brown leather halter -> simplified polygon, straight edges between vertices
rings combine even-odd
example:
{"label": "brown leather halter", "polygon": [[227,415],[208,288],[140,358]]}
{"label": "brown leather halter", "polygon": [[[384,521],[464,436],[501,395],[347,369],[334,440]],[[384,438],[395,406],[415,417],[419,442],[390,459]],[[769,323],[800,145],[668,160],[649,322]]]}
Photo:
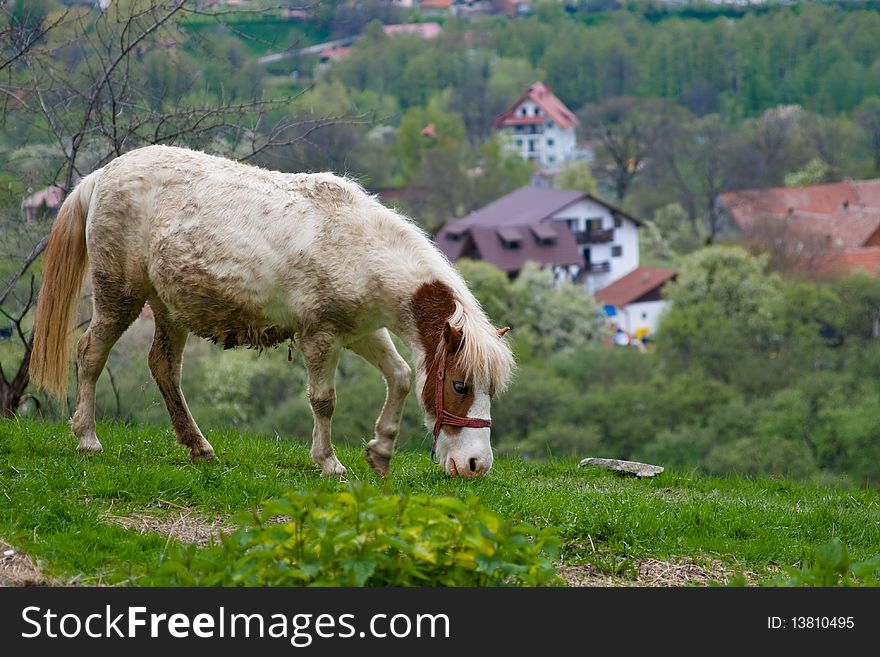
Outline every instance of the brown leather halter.
{"label": "brown leather halter", "polygon": [[[431,459],[436,464],[440,463],[436,458],[436,446],[439,434],[443,425],[477,428],[487,428],[492,426],[491,419],[471,418],[454,415],[443,408],[443,388],[444,384],[447,350],[445,342],[436,358],[437,370],[435,381],[435,410],[436,418],[433,430],[433,439],[431,453]],[[430,384],[430,377],[425,381],[425,386],[422,397]]]}

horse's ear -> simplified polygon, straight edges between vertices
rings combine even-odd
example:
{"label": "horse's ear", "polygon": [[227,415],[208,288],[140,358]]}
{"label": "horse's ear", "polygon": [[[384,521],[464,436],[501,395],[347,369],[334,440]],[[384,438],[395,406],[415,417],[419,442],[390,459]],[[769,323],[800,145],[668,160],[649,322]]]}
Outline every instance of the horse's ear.
{"label": "horse's ear", "polygon": [[504,327],[496,330],[499,337],[503,337],[507,332],[511,330],[511,327],[507,326]]}
{"label": "horse's ear", "polygon": [[454,326],[448,322],[447,322],[444,328],[444,340],[447,346],[448,351],[452,353],[457,352],[461,345],[463,338],[462,332]]}

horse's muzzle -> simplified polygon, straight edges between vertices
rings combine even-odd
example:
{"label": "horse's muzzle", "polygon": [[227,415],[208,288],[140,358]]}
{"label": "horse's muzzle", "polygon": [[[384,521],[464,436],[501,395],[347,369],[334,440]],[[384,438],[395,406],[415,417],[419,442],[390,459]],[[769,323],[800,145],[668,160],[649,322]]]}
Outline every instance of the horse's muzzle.
{"label": "horse's muzzle", "polygon": [[492,459],[476,456],[455,458],[451,456],[446,459],[445,469],[450,476],[461,476],[469,478],[486,475],[492,467]]}

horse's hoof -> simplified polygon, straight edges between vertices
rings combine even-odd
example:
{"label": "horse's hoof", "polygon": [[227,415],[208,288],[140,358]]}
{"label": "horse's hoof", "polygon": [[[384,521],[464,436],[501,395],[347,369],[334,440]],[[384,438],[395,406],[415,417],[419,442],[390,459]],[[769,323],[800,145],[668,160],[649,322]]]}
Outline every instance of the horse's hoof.
{"label": "horse's hoof", "polygon": [[76,451],[86,453],[99,453],[103,451],[102,445],[101,444],[96,437],[85,437],[79,439],[79,442]]}
{"label": "horse's hoof", "polygon": [[198,444],[191,447],[190,460],[193,463],[214,459],[215,453],[211,445],[207,441],[203,439],[201,444]]}
{"label": "horse's hoof", "polygon": [[366,460],[373,470],[380,476],[385,476],[388,474],[390,463],[390,458],[382,455],[368,447],[366,448]]}
{"label": "horse's hoof", "polygon": [[215,454],[213,450],[197,453],[191,452],[190,459],[191,463],[195,463],[210,460],[214,458]]}
{"label": "horse's hoof", "polygon": [[343,477],[346,473],[346,468],[335,458],[326,460],[322,467],[322,477]]}

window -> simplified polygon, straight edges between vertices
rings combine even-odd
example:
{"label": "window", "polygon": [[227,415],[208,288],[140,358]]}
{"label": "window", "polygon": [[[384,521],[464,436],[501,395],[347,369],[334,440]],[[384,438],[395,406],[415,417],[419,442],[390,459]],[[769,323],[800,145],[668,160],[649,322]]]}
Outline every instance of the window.
{"label": "window", "polygon": [[523,144],[523,140],[521,139],[516,139],[516,146],[519,148],[521,148]]}
{"label": "window", "polygon": [[548,138],[547,141],[547,146],[549,147],[553,147],[554,145],[554,141],[552,138]]}
{"label": "window", "polygon": [[612,257],[618,257],[622,256],[622,246],[618,245],[613,245],[612,248],[611,253]]}
{"label": "window", "polygon": [[536,151],[535,143],[535,139],[529,139],[528,142],[528,151],[532,153]]}
{"label": "window", "polygon": [[533,113],[535,116],[539,116],[540,114],[540,109],[537,107],[535,107]]}
{"label": "window", "polygon": [[617,228],[621,228],[622,226],[622,221],[620,217],[616,216],[614,218],[614,227]]}
{"label": "window", "polygon": [[528,108],[524,107],[521,110],[521,114],[522,116],[526,116],[527,114],[527,109]]}
{"label": "window", "polygon": [[550,163],[554,163],[555,161],[555,157],[551,155],[552,156],[548,156],[548,162]]}
{"label": "window", "polygon": [[576,218],[565,218],[561,220],[564,221],[568,228],[572,231],[577,231],[578,221]]}
{"label": "window", "polygon": [[602,229],[602,222],[601,218],[589,218],[586,222],[586,227],[587,231],[598,231]]}
{"label": "window", "polygon": [[641,318],[644,320],[647,319],[647,312],[642,312],[641,314]]}

